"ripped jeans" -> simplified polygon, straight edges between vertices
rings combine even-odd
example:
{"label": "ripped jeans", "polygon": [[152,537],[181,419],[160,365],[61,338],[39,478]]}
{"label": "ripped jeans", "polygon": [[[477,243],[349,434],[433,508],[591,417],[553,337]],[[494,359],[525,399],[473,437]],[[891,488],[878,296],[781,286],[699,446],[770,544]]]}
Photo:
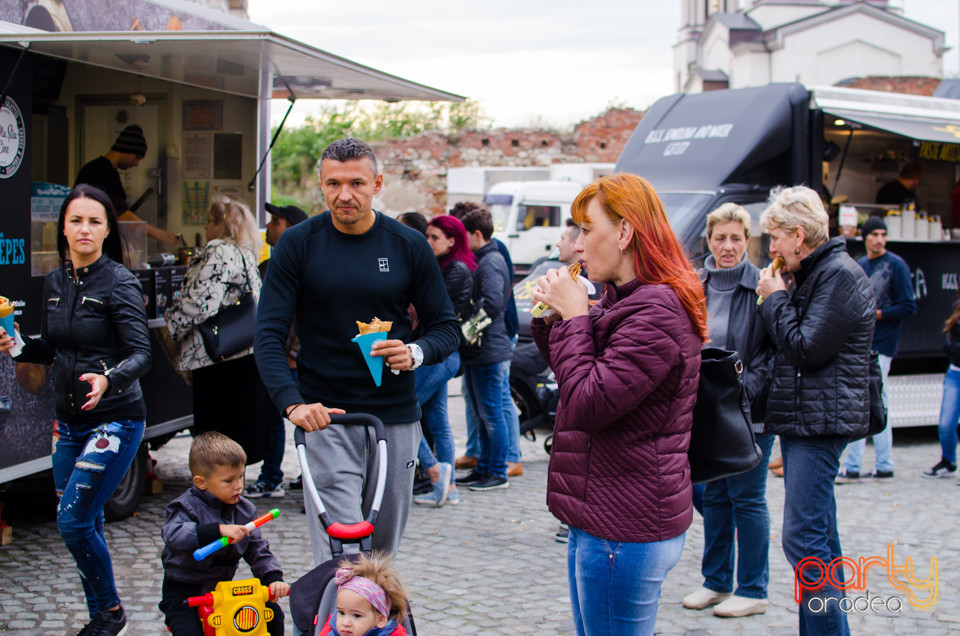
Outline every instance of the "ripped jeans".
{"label": "ripped jeans", "polygon": [[137,454],[144,431],[145,421],[124,421],[106,422],[94,428],[72,426],[64,422],[54,421],[52,465],[55,487],[60,500],[57,515],[59,533],[77,565],[91,618],[99,612],[108,610],[120,604],[115,584],[111,561],[103,533],[104,516],[102,507],[114,492]]}

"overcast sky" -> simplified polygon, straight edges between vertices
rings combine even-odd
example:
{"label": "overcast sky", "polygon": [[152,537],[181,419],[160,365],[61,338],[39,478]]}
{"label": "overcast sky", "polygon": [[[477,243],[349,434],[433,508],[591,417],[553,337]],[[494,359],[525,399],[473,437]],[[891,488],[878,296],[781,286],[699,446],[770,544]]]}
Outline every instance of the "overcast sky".
{"label": "overcast sky", "polygon": [[[372,0],[353,2],[322,0],[248,0],[249,20],[334,54],[410,80],[478,100],[485,114],[497,126],[543,125],[566,127],[599,113],[612,103],[643,109],[661,97],[675,92],[673,73],[673,48],[680,23],[680,0],[475,0],[468,2],[453,0]],[[893,0],[893,6],[905,5],[906,17],[945,30],[948,48],[944,64],[946,76],[956,76],[960,65],[957,43],[960,0]],[[309,103],[297,102],[292,124],[310,112]],[[281,117],[285,108],[273,109]]]}

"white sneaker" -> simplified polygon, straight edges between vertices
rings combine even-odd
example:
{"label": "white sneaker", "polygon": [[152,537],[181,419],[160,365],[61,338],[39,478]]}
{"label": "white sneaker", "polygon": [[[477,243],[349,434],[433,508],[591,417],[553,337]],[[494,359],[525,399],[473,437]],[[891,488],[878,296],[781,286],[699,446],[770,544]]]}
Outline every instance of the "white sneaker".
{"label": "white sneaker", "polygon": [[682,599],[682,604],[685,608],[699,610],[720,603],[733,595],[730,593],[721,593],[702,587],[697,590],[689,594]]}
{"label": "white sneaker", "polygon": [[738,596],[735,595],[715,606],[713,610],[714,615],[722,617],[740,617],[765,613],[769,603],[767,599],[757,599]]}

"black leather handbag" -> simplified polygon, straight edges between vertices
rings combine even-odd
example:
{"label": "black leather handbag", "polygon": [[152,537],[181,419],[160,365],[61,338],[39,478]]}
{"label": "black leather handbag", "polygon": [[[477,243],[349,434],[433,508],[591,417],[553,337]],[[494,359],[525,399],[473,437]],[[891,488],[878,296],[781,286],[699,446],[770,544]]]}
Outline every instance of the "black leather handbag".
{"label": "black leather handbag", "polygon": [[879,362],[879,353],[873,349],[870,354],[868,386],[869,390],[869,427],[867,432],[863,435],[852,437],[850,441],[854,441],[879,434],[886,428],[888,421],[888,411],[882,400],[882,374]]}
{"label": "black leather handbag", "polygon": [[205,350],[212,361],[221,362],[233,355],[252,346],[254,342],[256,323],[257,302],[252,291],[245,261],[241,250],[237,248],[243,263],[246,286],[235,304],[221,307],[217,314],[206,320],[198,326]]}
{"label": "black leather handbag", "polygon": [[752,425],[748,395],[742,379],[743,366],[738,352],[712,347],[703,348],[697,399],[693,413],[693,425],[688,455],[691,468],[691,478],[694,485],[743,473],[757,466],[762,458],[762,453],[755,441]]}

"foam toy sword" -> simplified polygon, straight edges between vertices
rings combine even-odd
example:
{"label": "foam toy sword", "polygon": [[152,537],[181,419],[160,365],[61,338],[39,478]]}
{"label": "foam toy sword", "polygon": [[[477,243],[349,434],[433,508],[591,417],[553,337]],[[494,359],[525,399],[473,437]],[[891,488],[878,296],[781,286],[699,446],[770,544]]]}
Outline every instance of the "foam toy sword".
{"label": "foam toy sword", "polygon": [[[222,538],[194,551],[193,555],[196,561],[200,561],[221,549],[231,543],[230,539],[226,537]],[[280,513],[279,509],[273,509],[265,514],[244,525],[247,530],[251,532],[255,529],[278,517]]]}

